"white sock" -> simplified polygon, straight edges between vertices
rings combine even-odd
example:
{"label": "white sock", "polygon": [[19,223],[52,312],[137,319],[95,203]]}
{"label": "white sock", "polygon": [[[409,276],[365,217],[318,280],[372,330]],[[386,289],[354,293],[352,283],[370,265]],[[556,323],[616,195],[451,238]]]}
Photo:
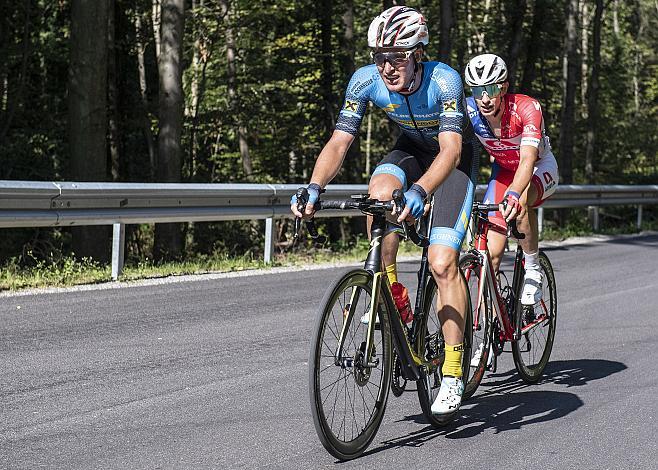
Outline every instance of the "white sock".
{"label": "white sock", "polygon": [[524,251],[525,266],[525,270],[527,271],[532,270],[539,271],[540,269],[539,263],[538,260],[538,252],[532,253],[525,253]]}

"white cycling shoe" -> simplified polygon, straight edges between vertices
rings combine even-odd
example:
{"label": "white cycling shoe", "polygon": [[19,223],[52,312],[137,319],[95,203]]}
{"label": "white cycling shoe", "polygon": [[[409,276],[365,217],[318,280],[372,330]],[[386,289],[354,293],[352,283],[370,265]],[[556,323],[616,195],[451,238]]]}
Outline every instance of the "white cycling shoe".
{"label": "white cycling shoe", "polygon": [[537,270],[528,270],[525,275],[523,289],[521,297],[521,305],[530,306],[534,305],[540,301],[542,297],[542,288],[543,276],[541,272]]}
{"label": "white cycling shoe", "polygon": [[[470,363],[471,367],[478,367],[484,350],[484,343],[480,343],[477,349],[473,355]],[[490,368],[493,362],[493,357],[494,355],[492,346],[490,344],[489,351],[486,368]]]}
{"label": "white cycling shoe", "polygon": [[[365,325],[368,325],[370,317],[370,312],[366,312],[360,319],[361,323]],[[380,322],[379,320],[379,316],[376,316],[375,326],[379,326]]]}
{"label": "white cycling shoe", "polygon": [[461,404],[464,385],[461,378],[450,377],[444,376],[442,380],[439,392],[434,402],[431,407],[432,414],[438,417],[451,415],[459,410]]}

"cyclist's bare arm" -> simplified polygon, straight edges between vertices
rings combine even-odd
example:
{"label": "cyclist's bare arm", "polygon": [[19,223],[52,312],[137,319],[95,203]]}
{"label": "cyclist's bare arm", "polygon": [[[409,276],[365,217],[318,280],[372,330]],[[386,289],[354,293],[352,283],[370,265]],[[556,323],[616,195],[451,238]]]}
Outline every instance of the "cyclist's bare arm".
{"label": "cyclist's bare arm", "polygon": [[[354,139],[354,136],[344,131],[335,130],[327,143],[326,143],[316,161],[310,183],[317,183],[322,189],[336,176],[342,165],[346,153]],[[314,212],[312,205],[308,204],[306,207],[304,217],[310,217]],[[294,204],[290,207],[295,216],[302,217]]]}
{"label": "cyclist's bare arm", "polygon": [[[515,173],[513,180],[508,189],[508,191],[513,191],[522,195],[530,183],[538,156],[538,148],[530,145],[522,145],[520,148],[520,156],[519,165]],[[503,211],[501,211],[503,216],[506,220],[510,217],[513,218],[519,214],[512,213],[516,210],[511,207],[513,206],[509,206]],[[522,202],[523,206],[527,205],[524,199]]]}
{"label": "cyclist's bare arm", "polygon": [[[453,170],[458,166],[461,156],[462,138],[461,134],[449,131],[439,133],[438,138],[440,150],[430,166],[420,179],[416,182],[429,194],[433,193],[443,181],[445,181]],[[404,220],[410,212],[408,207],[398,216],[398,221]]]}
{"label": "cyclist's bare arm", "polygon": [[339,130],[335,130],[330,139],[325,145],[317,159],[311,178],[311,183],[316,183],[323,188],[336,176],[342,165],[345,156],[354,139],[354,136],[346,132]]}

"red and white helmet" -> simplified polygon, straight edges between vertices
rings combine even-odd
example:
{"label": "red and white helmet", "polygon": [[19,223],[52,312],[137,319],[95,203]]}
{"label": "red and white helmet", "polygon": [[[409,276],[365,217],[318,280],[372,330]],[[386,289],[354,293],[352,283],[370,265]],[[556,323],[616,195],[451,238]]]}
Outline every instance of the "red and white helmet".
{"label": "red and white helmet", "polygon": [[420,44],[427,45],[429,41],[428,30],[425,18],[416,10],[412,8],[404,6],[396,6],[386,10],[374,19],[371,23],[368,32],[368,46],[372,48],[412,48]]}

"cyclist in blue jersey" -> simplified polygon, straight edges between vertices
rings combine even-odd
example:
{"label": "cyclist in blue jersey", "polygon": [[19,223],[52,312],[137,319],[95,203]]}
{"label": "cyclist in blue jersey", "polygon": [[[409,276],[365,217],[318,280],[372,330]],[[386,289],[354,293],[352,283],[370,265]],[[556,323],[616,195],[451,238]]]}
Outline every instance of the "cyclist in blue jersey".
{"label": "cyclist in blue jersey", "polygon": [[[418,218],[423,215],[429,194],[435,193],[430,234],[429,262],[439,290],[438,310],[446,345],[443,379],[431,412],[439,416],[450,416],[459,409],[463,392],[462,363],[464,318],[467,304],[466,290],[458,271],[458,255],[469,221],[478,162],[474,150],[473,132],[465,110],[465,98],[459,73],[441,62],[420,62],[429,37],[425,19],[417,10],[404,6],[397,6],[386,10],[373,20],[368,30],[368,43],[374,63],[358,69],[350,80],[334,132],[317,159],[308,189],[309,201],[303,214],[297,210],[295,195],[291,203],[291,210],[298,217],[313,217],[313,205],[319,198],[323,188],[337,175],[348,149],[357,134],[369,101],[383,110],[400,128],[401,134],[391,152],[378,163],[369,184],[369,196],[381,200],[390,200],[393,190],[404,189],[405,207],[396,221],[403,223],[409,217]],[[382,241],[382,256],[397,306],[406,321],[411,320],[407,290],[397,281],[396,258],[399,242],[398,236],[393,229]]]}

